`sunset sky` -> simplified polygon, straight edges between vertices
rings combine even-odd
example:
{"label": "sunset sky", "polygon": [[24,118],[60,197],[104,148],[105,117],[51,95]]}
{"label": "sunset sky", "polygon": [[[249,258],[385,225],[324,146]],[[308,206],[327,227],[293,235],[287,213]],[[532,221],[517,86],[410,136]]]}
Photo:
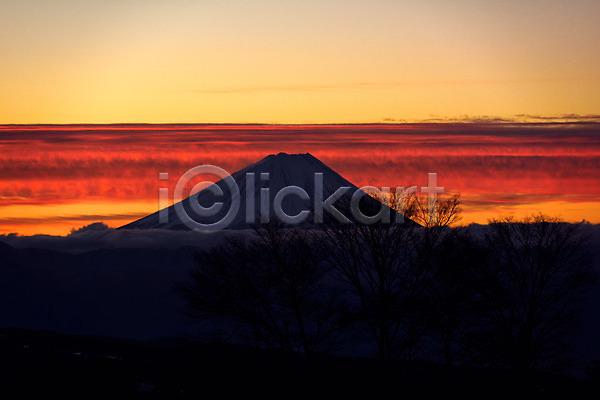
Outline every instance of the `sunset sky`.
{"label": "sunset sky", "polygon": [[504,213],[522,214],[541,211],[573,221],[600,221],[600,2],[596,0],[497,1],[279,0],[234,1],[140,0],[118,1],[48,1],[4,0],[0,2],[0,234],[67,234],[72,229],[100,220],[115,228],[157,210],[158,172],[169,172],[173,177],[200,163],[212,163],[233,172],[270,154],[310,152],[356,185],[425,186],[428,172],[436,172],[446,190],[461,193],[464,201],[463,223],[482,222]]}
{"label": "sunset sky", "polygon": [[517,114],[547,116],[600,114],[600,50],[600,3],[596,0],[415,1],[381,0],[362,1],[344,0],[313,1],[151,0],[106,1],[59,0],[48,1],[2,0],[0,10],[0,123],[211,123],[284,123],[375,122],[470,116],[512,117]]}
{"label": "sunset sky", "polygon": [[[463,200],[463,223],[486,223],[488,219],[508,214],[519,216],[541,212],[575,222],[584,220],[600,224],[600,123],[560,124],[447,123],[443,124],[325,125],[178,125],[10,126],[0,127],[0,175],[0,233],[45,234],[67,234],[72,229],[101,221],[112,227],[118,227],[158,210],[158,189],[167,186],[171,200],[178,178],[195,165],[210,164],[221,167],[232,173],[273,153],[311,153],[357,186],[396,187],[427,186],[427,173],[438,173],[438,184],[448,192],[459,192]],[[160,172],[169,172],[169,182],[161,182],[157,178]]]}

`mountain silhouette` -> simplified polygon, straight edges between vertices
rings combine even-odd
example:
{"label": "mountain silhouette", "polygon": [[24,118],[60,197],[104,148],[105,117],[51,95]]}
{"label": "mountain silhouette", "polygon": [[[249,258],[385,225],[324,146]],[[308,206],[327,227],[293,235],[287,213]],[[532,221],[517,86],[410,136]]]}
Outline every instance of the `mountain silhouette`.
{"label": "mountain silhouette", "polygon": [[[230,178],[222,179],[169,207],[123,226],[118,229],[193,229],[201,223],[202,227],[212,226],[206,230],[229,229],[235,230],[250,229],[262,223],[277,223],[283,226],[315,227],[322,223],[342,222],[347,224],[356,223],[372,223],[378,219],[374,217],[387,213],[389,221],[393,223],[399,220],[414,224],[411,220],[399,218],[396,212],[367,194],[316,158],[310,154],[292,154],[280,153],[267,156],[258,162],[232,174]],[[213,215],[202,215],[202,208],[206,209],[212,206],[221,208]],[[353,194],[357,200],[358,208],[351,206]],[[230,211],[237,201],[239,206]],[[234,190],[229,186],[235,182]]]}

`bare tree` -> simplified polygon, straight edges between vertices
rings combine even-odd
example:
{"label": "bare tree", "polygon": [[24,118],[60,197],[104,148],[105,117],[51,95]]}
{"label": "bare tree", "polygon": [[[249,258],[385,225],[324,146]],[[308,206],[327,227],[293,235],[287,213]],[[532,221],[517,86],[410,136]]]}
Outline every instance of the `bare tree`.
{"label": "bare tree", "polygon": [[482,324],[485,313],[485,306],[479,295],[476,271],[486,259],[485,248],[471,235],[469,227],[459,227],[453,229],[445,235],[435,247],[429,268],[429,278],[427,282],[427,295],[425,296],[428,326],[427,336],[431,339],[435,349],[440,355],[445,367],[446,373],[450,374],[453,365],[468,365],[478,358],[476,340],[482,331]]}
{"label": "bare tree", "polygon": [[398,340],[402,337],[401,332],[403,319],[407,314],[406,310],[419,288],[419,274],[413,270],[410,235],[413,228],[412,225],[401,225],[397,226],[374,224],[370,225],[361,224],[350,227],[324,227],[328,247],[330,248],[330,261],[337,272],[337,277],[351,288],[357,299],[353,314],[353,320],[366,324],[377,346],[379,358],[388,360],[394,357]]}
{"label": "bare tree", "polygon": [[446,227],[453,225],[461,220],[461,201],[459,193],[451,193],[429,197],[425,195],[420,195],[416,193],[416,186],[406,189],[399,188],[388,192],[378,191],[369,191],[368,194],[380,202],[409,219],[424,227],[436,228],[442,230]]}
{"label": "bare tree", "polygon": [[222,244],[210,250],[198,253],[196,257],[198,267],[191,272],[190,281],[179,286],[179,290],[187,301],[188,315],[195,318],[225,318],[250,331],[252,342],[282,349],[288,353],[302,354],[310,358],[317,354],[331,351],[340,333],[339,307],[336,289],[327,283],[326,269],[320,247],[314,244],[311,232],[298,229],[286,229],[269,226],[264,226],[256,230],[256,237],[251,240],[240,238],[229,238]]}
{"label": "bare tree", "polygon": [[461,199],[459,193],[450,193],[433,197],[419,195],[409,190],[403,191],[393,191],[389,193],[376,192],[371,195],[405,217],[425,228],[416,231],[413,237],[413,245],[418,257],[418,261],[424,268],[431,263],[431,256],[435,253],[435,249],[445,235],[452,231],[449,228],[461,220]]}
{"label": "bare tree", "polygon": [[587,240],[580,230],[580,224],[563,223],[559,219],[539,215],[518,220],[508,217],[490,221],[486,242],[490,254],[489,261],[479,270],[482,293],[489,306],[492,342],[491,354],[495,363],[521,374],[558,369],[566,365],[568,348],[565,338],[577,328],[580,301],[593,281],[591,265],[586,249]]}
{"label": "bare tree", "polygon": [[[382,359],[389,360],[401,355],[412,359],[418,344],[426,329],[423,303],[429,271],[430,255],[445,228],[459,217],[458,196],[438,200],[433,211],[424,205],[416,195],[394,192],[383,198],[378,191],[373,196],[391,208],[402,213],[402,218],[392,218],[389,223],[356,223],[350,226],[326,225],[324,230],[330,250],[330,260],[340,279],[352,289],[357,299],[355,319],[366,325]],[[414,222],[427,222],[423,227]],[[378,210],[371,210],[372,215]]]}

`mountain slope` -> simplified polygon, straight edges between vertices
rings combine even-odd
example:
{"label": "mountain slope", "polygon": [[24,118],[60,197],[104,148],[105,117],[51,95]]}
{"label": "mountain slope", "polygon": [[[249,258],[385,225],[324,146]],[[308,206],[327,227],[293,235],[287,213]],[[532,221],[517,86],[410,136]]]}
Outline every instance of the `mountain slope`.
{"label": "mountain slope", "polygon": [[[352,195],[358,191],[363,195],[359,203],[362,214],[368,217],[377,215],[379,211],[388,213],[390,220],[395,221],[396,213],[363,192],[312,155],[280,153],[276,155],[271,155],[231,175],[240,193],[231,190],[224,179],[196,193],[163,211],[167,218],[161,222],[160,211],[121,227],[123,229],[192,229],[200,223],[203,227],[212,224],[219,229],[249,229],[262,222],[278,222],[285,226],[298,225],[305,227],[313,227],[323,222],[327,223],[334,218],[356,223],[362,221],[351,208]],[[222,202],[221,208],[214,216],[201,216],[198,212],[198,204],[205,208],[211,207],[216,202]],[[228,217],[227,213],[239,199],[239,209]],[[321,199],[324,203],[322,208],[318,205]],[[281,206],[277,207],[278,193]],[[210,227],[205,230],[218,230]],[[189,217],[192,222],[184,220]]]}

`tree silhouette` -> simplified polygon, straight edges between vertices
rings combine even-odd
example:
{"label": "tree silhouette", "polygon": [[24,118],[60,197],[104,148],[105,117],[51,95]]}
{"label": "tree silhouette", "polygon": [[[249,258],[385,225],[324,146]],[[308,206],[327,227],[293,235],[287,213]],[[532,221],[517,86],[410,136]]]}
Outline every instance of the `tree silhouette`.
{"label": "tree silhouette", "polygon": [[490,339],[488,354],[491,362],[521,374],[560,369],[566,365],[568,350],[565,338],[576,329],[581,306],[580,302],[593,281],[591,265],[586,249],[587,239],[580,231],[580,224],[563,223],[558,219],[541,215],[518,220],[508,217],[490,221],[490,230],[486,235],[486,242],[489,253],[488,262],[479,269],[480,289],[489,307]]}
{"label": "tree silhouette", "polygon": [[445,234],[431,255],[431,262],[429,266],[429,278],[426,285],[427,293],[425,297],[426,307],[425,315],[428,327],[427,336],[432,339],[435,351],[439,354],[448,374],[454,365],[470,365],[478,356],[477,340],[482,331],[482,323],[485,312],[485,305],[480,298],[477,277],[477,270],[485,260],[486,255],[485,250],[481,245],[472,235],[468,227],[458,227]]}
{"label": "tree silhouette", "polygon": [[[188,315],[197,318],[225,318],[239,328],[251,342],[310,357],[330,351],[350,330],[375,345],[380,360],[392,360],[398,357],[413,359],[420,355],[439,355],[448,370],[457,364],[504,368],[524,376],[532,373],[553,371],[566,365],[568,352],[566,338],[576,330],[582,299],[594,280],[586,247],[587,241],[578,224],[568,224],[543,215],[521,219],[507,218],[492,220],[480,240],[466,227],[453,229],[450,225],[460,218],[460,199],[457,194],[439,198],[433,210],[422,198],[405,198],[405,218],[422,223],[381,222],[349,224],[331,221],[313,230],[266,225],[256,229],[253,237],[230,237],[221,244],[196,254],[198,267],[191,272],[189,281],[178,286],[188,305]],[[379,211],[372,208],[371,216]]]}
{"label": "tree silhouette", "polygon": [[[329,261],[333,266],[339,279],[351,288],[357,299],[353,307],[355,321],[365,324],[377,348],[379,359],[390,360],[402,355],[409,359],[414,357],[419,341],[427,330],[423,298],[425,294],[432,254],[443,233],[448,231],[450,224],[458,220],[459,206],[460,201],[458,195],[438,199],[433,209],[423,204],[423,200],[414,194],[398,195],[394,193],[388,198],[377,198],[392,208],[401,212],[408,221],[392,218],[389,223],[356,224],[349,226],[330,224],[323,227],[329,252]],[[379,210],[370,210],[371,216]],[[423,224],[418,226],[415,221]]]}
{"label": "tree silhouette", "polygon": [[179,285],[178,289],[187,301],[187,315],[196,318],[226,318],[240,327],[248,329],[251,334],[245,338],[268,347],[279,348],[289,353],[302,354],[310,358],[318,354],[330,351],[335,344],[340,332],[339,303],[336,289],[327,282],[326,269],[320,247],[314,243],[311,232],[298,229],[284,229],[266,225],[256,230],[256,236],[250,240],[239,237],[228,238],[224,243],[212,249],[196,254],[197,268],[191,272],[189,282]]}
{"label": "tree silhouette", "polygon": [[351,228],[339,228],[325,227],[325,235],[330,252],[329,260],[337,272],[337,277],[353,291],[356,301],[352,308],[352,319],[356,322],[365,323],[375,342],[381,359],[392,359],[397,349],[395,347],[401,336],[402,323],[407,314],[409,304],[418,294],[420,278],[418,271],[413,269],[410,235],[413,227],[406,225],[395,226],[376,224],[370,225],[358,225]]}

